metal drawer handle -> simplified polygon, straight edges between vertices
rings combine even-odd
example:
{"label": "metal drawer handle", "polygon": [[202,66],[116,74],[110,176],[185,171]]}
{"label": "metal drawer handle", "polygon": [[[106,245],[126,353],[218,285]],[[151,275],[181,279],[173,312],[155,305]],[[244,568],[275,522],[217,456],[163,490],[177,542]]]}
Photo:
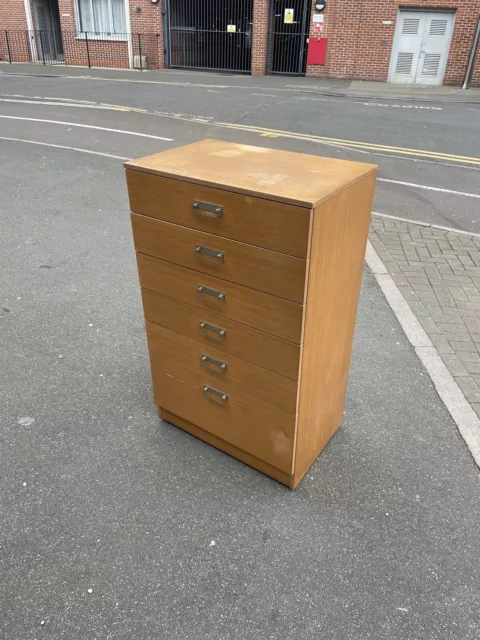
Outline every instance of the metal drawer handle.
{"label": "metal drawer handle", "polygon": [[206,337],[219,342],[223,342],[225,339],[227,334],[226,330],[219,328],[211,324],[201,321],[200,322],[200,333]]}
{"label": "metal drawer handle", "polygon": [[197,291],[196,298],[207,301],[217,305],[222,306],[226,300],[226,294],[220,291],[201,285],[197,285]]}
{"label": "metal drawer handle", "polygon": [[215,359],[203,354],[201,357],[201,366],[205,368],[213,371],[222,375],[226,375],[228,368],[227,364]]}
{"label": "metal drawer handle", "polygon": [[[225,253],[214,249],[207,248],[201,245],[195,245],[195,258],[200,261],[210,264],[216,265],[220,265],[224,263]],[[214,259],[209,259],[208,257],[212,258]],[[208,256],[207,258],[203,256]]]}
{"label": "metal drawer handle", "polygon": [[225,406],[228,401],[228,396],[222,392],[215,389],[209,386],[205,385],[202,390],[206,398],[215,403]]}
{"label": "metal drawer handle", "polygon": [[224,216],[224,211],[223,206],[213,204],[194,200],[192,208],[194,215],[212,220],[221,220]]}

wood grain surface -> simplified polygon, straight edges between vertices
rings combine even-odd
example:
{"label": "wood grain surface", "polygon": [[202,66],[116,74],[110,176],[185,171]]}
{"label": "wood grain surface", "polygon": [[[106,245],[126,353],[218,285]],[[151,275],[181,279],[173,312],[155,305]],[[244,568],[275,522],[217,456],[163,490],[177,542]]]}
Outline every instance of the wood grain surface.
{"label": "wood grain surface", "polygon": [[[302,328],[303,306],[292,302],[198,272],[155,258],[137,252],[137,259],[140,281],[142,287],[227,318],[294,343],[300,345]],[[220,306],[212,302],[197,298],[197,285],[209,287],[225,293],[225,304]]]}
{"label": "wood grain surface", "polygon": [[[147,322],[148,341],[155,399],[158,405],[226,441],[284,471],[291,473],[293,466],[293,452],[296,415],[284,412],[268,400],[271,392],[270,385],[263,380],[264,392],[260,400],[250,396],[246,388],[242,386],[242,372],[235,372],[236,378],[231,380],[224,377],[209,375],[199,364],[199,359],[192,356],[188,362],[188,354],[179,353],[178,349],[168,350],[166,342],[171,338],[173,333]],[[226,404],[219,404],[206,397],[204,390],[205,384],[227,395]],[[283,379],[287,382],[296,387],[294,382]],[[198,361],[198,370],[194,365]],[[185,338],[178,336],[184,340],[190,342]]]}
{"label": "wood grain surface", "polygon": [[302,352],[294,478],[293,487],[298,483],[342,422],[349,367],[368,231],[375,184],[375,174],[371,174],[358,183],[329,200],[315,210],[308,287],[305,326]]}
{"label": "wood grain surface", "polygon": [[[145,317],[147,321],[160,325],[226,353],[243,359],[251,363],[293,380],[297,382],[299,375],[300,346],[296,345],[238,323],[224,317],[218,316],[208,311],[191,306],[142,288],[142,294]],[[207,323],[225,332],[220,343],[218,332],[200,328],[200,323]]]}
{"label": "wood grain surface", "polygon": [[126,168],[207,186],[310,208],[314,207],[322,201],[376,169],[375,165],[340,160],[214,140],[205,140],[188,146],[174,148],[161,153],[125,163]]}
{"label": "wood grain surface", "polygon": [[[194,384],[207,384],[228,394],[230,398],[229,404],[245,412],[258,411],[269,413],[272,418],[277,415],[279,421],[283,420],[282,414],[296,415],[297,383],[284,377],[208,346],[160,326],[146,322],[148,342],[151,357],[160,367],[167,368],[168,372]],[[213,370],[204,365],[214,366],[208,362],[202,363],[202,356],[211,358],[226,365],[224,371]]]}
{"label": "wood grain surface", "polygon": [[[171,413],[165,409],[159,408],[159,414],[162,420],[176,426],[222,451],[289,487],[291,486],[293,476],[278,469],[270,465],[264,461],[244,451],[191,423]],[[216,479],[220,482],[220,474]]]}
{"label": "wood grain surface", "polygon": [[[136,251],[204,273],[208,274],[273,295],[302,304],[304,303],[306,270],[307,262],[301,259],[183,227],[137,214],[131,215]],[[195,252],[197,246],[201,251]],[[213,251],[215,256],[208,255]],[[221,254],[223,258],[216,258]]]}
{"label": "wood grain surface", "polygon": [[[306,208],[274,202],[268,200],[162,177],[139,171],[126,171],[131,211],[140,214],[260,247],[305,259],[308,253],[311,210]],[[222,206],[224,211],[222,219],[206,218],[196,214],[192,204],[194,200]]]}

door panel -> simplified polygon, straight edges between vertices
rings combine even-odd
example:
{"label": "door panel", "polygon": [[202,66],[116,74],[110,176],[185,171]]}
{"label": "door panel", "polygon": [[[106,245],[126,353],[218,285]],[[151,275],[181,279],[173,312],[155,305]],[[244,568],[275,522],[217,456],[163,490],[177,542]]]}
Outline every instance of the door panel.
{"label": "door panel", "polygon": [[449,51],[451,38],[453,29],[453,14],[443,13],[436,14],[432,13],[426,15],[425,27],[423,35],[419,62],[415,82],[423,84],[431,84],[438,85],[442,83]]}
{"label": "door panel", "polygon": [[415,82],[416,73],[421,50],[422,33],[424,26],[424,17],[422,13],[400,12],[397,23],[390,67],[389,81],[395,83],[410,84]]}
{"label": "door panel", "polygon": [[58,6],[58,1],[52,0],[35,0],[34,4],[35,30],[35,34],[39,51],[40,60],[51,63],[55,62],[61,58],[63,53],[63,48],[60,25],[60,18]]}
{"label": "door panel", "polygon": [[391,58],[388,81],[396,83],[441,84],[443,80],[453,30],[454,14],[445,12],[422,12],[400,11],[397,23]]}

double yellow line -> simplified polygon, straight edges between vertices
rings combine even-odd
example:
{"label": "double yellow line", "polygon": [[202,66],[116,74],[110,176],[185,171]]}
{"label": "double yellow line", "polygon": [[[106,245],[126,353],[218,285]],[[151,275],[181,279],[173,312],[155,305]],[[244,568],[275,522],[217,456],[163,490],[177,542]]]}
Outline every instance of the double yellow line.
{"label": "double yellow line", "polygon": [[130,107],[68,98],[29,96],[24,96],[13,94],[2,94],[10,97],[39,100],[53,100],[68,103],[77,103],[94,106],[106,107],[118,111],[133,112],[173,118],[180,120],[256,133],[264,137],[276,138],[280,137],[313,142],[360,151],[401,156],[414,157],[427,160],[435,160],[440,162],[455,163],[466,165],[480,166],[480,158],[416,149],[334,138],[267,128],[257,126],[205,120],[201,118],[185,117],[180,114],[171,116],[160,112],[151,113],[144,109]]}
{"label": "double yellow line", "polygon": [[400,147],[363,142],[298,133],[291,132],[254,126],[219,122],[214,122],[215,125],[225,127],[237,129],[259,134],[266,137],[282,137],[316,142],[364,151],[395,154],[422,158],[426,159],[475,165],[480,166],[480,158],[430,151]]}

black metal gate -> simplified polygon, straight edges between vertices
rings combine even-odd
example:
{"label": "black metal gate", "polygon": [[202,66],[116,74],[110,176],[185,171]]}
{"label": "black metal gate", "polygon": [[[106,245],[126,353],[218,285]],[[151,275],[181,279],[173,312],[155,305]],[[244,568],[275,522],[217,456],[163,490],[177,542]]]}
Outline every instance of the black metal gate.
{"label": "black metal gate", "polygon": [[166,27],[166,65],[172,67],[216,70],[221,71],[250,72],[251,67],[253,0],[168,0],[165,12]]}
{"label": "black metal gate", "polygon": [[270,35],[268,55],[268,72],[275,74],[303,75],[306,70],[306,52],[310,18],[311,0],[270,0]]}

